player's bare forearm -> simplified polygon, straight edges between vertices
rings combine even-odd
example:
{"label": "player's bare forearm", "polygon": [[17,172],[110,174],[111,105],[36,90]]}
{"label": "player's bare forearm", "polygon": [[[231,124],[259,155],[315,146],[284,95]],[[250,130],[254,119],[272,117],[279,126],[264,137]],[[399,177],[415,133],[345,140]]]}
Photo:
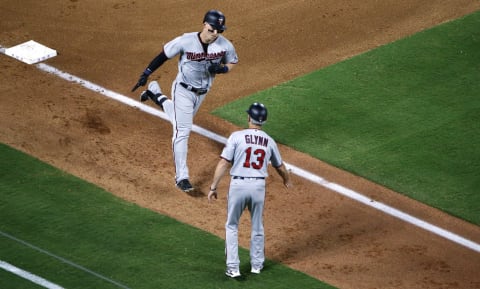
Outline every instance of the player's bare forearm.
{"label": "player's bare forearm", "polygon": [[276,170],[283,180],[283,183],[286,188],[290,188],[292,185],[291,181],[290,180],[290,175],[286,168],[287,167],[283,164],[279,167],[275,167]]}
{"label": "player's bare forearm", "polygon": [[216,167],[213,180],[211,185],[211,189],[213,188],[217,188],[218,185],[221,179],[225,174],[230,164],[228,161],[222,158],[221,158],[218,163]]}
{"label": "player's bare forearm", "polygon": [[220,181],[225,174],[230,164],[231,163],[226,160],[222,158],[221,158],[218,163],[216,167],[212,183],[211,184],[209,189],[210,191],[208,195],[208,200],[211,201],[214,197],[216,200],[217,196],[217,187]]}

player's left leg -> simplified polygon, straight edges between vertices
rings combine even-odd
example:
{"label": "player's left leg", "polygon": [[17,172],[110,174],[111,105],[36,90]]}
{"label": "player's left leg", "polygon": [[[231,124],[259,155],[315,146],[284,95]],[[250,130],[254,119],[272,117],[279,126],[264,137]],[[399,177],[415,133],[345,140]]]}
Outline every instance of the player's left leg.
{"label": "player's left leg", "polygon": [[241,183],[236,181],[232,180],[229,190],[227,200],[227,220],[225,225],[226,235],[225,248],[226,258],[226,262],[227,270],[239,271],[240,262],[238,250],[238,229],[240,218],[246,205],[246,193],[244,188]]}
{"label": "player's left leg", "polygon": [[251,233],[250,256],[250,260],[253,273],[259,273],[263,266],[265,258],[264,245],[265,240],[264,233],[263,218],[263,214],[265,195],[265,180],[258,180],[254,181],[255,185],[251,190],[251,198],[252,200],[249,209],[251,216],[251,227],[252,225]]}
{"label": "player's left leg", "polygon": [[176,179],[177,185],[180,181],[189,179],[189,173],[187,165],[188,142],[193,123],[194,110],[193,93],[177,86],[175,90],[173,99],[174,105],[174,121],[172,122],[173,126],[172,144],[176,173]]}

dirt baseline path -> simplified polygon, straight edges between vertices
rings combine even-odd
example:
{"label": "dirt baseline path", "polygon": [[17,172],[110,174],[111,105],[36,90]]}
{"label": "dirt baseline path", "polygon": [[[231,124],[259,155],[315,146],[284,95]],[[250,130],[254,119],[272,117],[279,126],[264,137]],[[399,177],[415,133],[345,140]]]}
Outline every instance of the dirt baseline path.
{"label": "dirt baseline path", "polygon": [[[46,62],[57,68],[136,99],[138,95],[129,92],[140,73],[166,42],[181,33],[200,30],[202,16],[208,9],[217,8],[226,13],[228,29],[226,35],[235,44],[240,60],[238,67],[231,73],[219,77],[195,120],[196,124],[225,136],[239,128],[208,114],[212,109],[234,100],[419,31],[480,9],[479,0],[385,1],[272,1],[160,1],[90,0],[24,1],[3,1],[0,7],[0,44],[8,47],[33,39],[57,50],[60,55]],[[226,178],[219,189],[220,197],[216,205],[209,205],[205,197],[222,145],[195,134],[190,137],[189,165],[193,184],[201,189],[195,197],[184,194],[174,188],[170,124],[157,118],[109,99],[0,54],[0,141],[19,149],[66,171],[98,185],[120,197],[215,234],[224,238]],[[273,173],[268,180],[265,220],[267,256],[340,288],[480,288],[480,254],[387,215],[293,175],[294,190],[283,190],[279,177]],[[280,147],[285,161],[476,242],[480,242],[480,228],[418,203],[394,192],[285,147]],[[176,72],[176,61],[169,61],[150,78],[159,80],[166,95]],[[239,243],[248,249],[249,220],[243,216]]]}

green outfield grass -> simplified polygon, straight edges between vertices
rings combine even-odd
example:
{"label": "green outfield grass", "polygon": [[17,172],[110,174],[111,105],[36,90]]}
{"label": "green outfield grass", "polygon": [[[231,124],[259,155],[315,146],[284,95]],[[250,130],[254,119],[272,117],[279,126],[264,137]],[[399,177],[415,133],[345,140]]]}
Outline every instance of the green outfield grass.
{"label": "green outfield grass", "polygon": [[[480,97],[480,12],[388,45],[240,100],[213,112],[241,126],[245,125],[245,109],[254,101],[262,101],[269,109],[269,120],[264,129],[280,142],[438,208],[476,224],[480,224],[480,193]],[[260,276],[250,275],[248,261],[243,261],[241,269],[244,275],[239,281],[224,277],[224,241],[215,236],[115,197],[93,185],[56,169],[0,143],[0,259],[66,288],[123,288],[118,284],[131,288],[334,288],[304,274],[269,260]],[[0,268],[0,288],[43,288]],[[248,260],[248,250],[241,249],[241,260]]]}
{"label": "green outfield grass", "polygon": [[[248,250],[240,249],[241,267],[244,277],[237,281],[224,276],[224,241],[218,237],[117,198],[97,187],[65,173],[0,143],[0,260],[39,276],[65,288],[122,288],[118,284],[131,288],[263,288],[333,288],[311,277],[267,259],[265,270],[258,276],[249,274]],[[43,288],[0,268],[0,288]]]}
{"label": "green outfield grass", "polygon": [[231,103],[212,112],[240,126],[246,125],[244,110],[254,101],[264,102],[269,110],[270,115],[265,130],[280,142],[322,160],[476,224],[480,223],[480,93],[480,11],[461,19],[441,25],[350,59]]}

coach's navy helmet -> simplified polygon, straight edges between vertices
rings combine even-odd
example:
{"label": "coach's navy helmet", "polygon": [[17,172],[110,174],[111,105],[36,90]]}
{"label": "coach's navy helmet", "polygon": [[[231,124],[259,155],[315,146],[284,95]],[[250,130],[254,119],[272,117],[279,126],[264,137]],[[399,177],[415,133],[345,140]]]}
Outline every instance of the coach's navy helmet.
{"label": "coach's navy helmet", "polygon": [[218,31],[223,31],[227,29],[225,25],[226,21],[225,17],[223,13],[217,10],[210,10],[205,14],[204,19],[204,24],[205,22],[209,24],[215,29]]}
{"label": "coach's navy helmet", "polygon": [[254,102],[249,108],[246,112],[247,112],[251,119],[252,123],[259,125],[263,125],[264,123],[267,119],[267,108],[262,103]]}

